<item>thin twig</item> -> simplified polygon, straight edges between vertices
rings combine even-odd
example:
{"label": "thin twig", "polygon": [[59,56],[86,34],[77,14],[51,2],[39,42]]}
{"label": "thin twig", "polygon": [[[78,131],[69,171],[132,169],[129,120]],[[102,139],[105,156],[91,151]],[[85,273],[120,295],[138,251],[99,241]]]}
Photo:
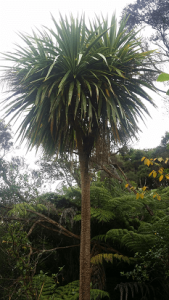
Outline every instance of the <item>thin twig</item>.
{"label": "thin twig", "polygon": [[81,245],[79,244],[77,245],[73,245],[62,247],[58,247],[51,249],[43,250],[39,251],[39,253],[52,252],[56,250],[65,249],[67,248],[78,247]]}

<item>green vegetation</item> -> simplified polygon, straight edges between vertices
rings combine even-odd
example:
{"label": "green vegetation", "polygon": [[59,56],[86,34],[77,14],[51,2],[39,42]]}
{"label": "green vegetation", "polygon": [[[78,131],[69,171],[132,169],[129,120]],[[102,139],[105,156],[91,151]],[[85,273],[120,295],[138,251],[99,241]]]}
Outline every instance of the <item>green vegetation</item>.
{"label": "green vegetation", "polygon": [[[129,149],[125,146],[119,149],[117,154],[112,154],[109,165],[102,161],[102,165],[91,162],[91,170],[92,178],[90,195],[91,199],[91,279],[90,294],[91,299],[118,299],[122,298],[131,299],[168,299],[169,293],[168,279],[169,275],[168,256],[169,214],[169,193],[168,180],[159,180],[158,176],[149,178],[152,169],[157,168],[157,172],[163,163],[162,159],[152,162],[160,164],[147,166],[139,159],[146,155],[148,164],[148,157],[156,156],[156,150],[164,158],[168,144],[165,139],[168,134],[162,139],[164,145],[150,150],[139,150]],[[20,163],[21,159],[12,159],[7,163],[4,156],[1,160],[1,175],[0,190],[1,194],[0,253],[0,293],[3,299],[33,300],[60,299],[79,299],[79,266],[80,244],[81,200],[81,190],[78,184],[79,178],[76,185],[61,187],[59,192],[43,193],[43,184],[45,180],[49,180],[51,170],[46,165],[52,165],[57,162],[43,159],[38,172],[41,176],[41,182],[34,181],[34,189],[30,190],[30,180],[32,181],[36,172],[30,170],[22,164],[22,169]],[[66,163],[68,178],[74,173],[73,166],[78,170],[78,164],[76,159],[71,158],[70,163],[63,158],[59,173]],[[147,188],[143,198],[137,198],[131,187],[126,189],[125,185],[135,186],[137,192],[141,193],[146,180]],[[154,193],[158,193],[161,199],[153,198]],[[148,169],[139,172],[139,167],[143,166]],[[168,160],[164,167],[167,171]],[[127,163],[129,171],[125,173]],[[129,181],[128,174],[133,180]],[[25,175],[29,171],[29,178]]]}

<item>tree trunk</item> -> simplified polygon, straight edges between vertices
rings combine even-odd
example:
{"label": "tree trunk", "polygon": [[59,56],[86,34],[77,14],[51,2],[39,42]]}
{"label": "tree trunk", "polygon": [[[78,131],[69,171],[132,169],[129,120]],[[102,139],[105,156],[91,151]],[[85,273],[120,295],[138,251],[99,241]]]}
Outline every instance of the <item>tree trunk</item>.
{"label": "tree trunk", "polygon": [[81,203],[81,228],[80,249],[80,281],[79,300],[90,300],[90,279],[91,275],[90,268],[90,244],[91,240],[90,231],[90,178],[89,174],[88,169],[89,158],[87,154],[83,152],[82,147],[80,147],[79,152],[80,171],[81,173],[81,192],[82,196]]}

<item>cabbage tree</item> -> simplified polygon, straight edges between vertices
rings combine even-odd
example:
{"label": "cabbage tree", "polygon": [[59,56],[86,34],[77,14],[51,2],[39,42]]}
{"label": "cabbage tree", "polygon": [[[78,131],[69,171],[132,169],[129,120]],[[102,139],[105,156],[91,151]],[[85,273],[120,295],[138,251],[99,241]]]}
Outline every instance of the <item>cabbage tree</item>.
{"label": "cabbage tree", "polygon": [[135,135],[138,130],[138,118],[143,118],[143,113],[149,114],[142,99],[154,105],[152,100],[144,88],[154,90],[153,85],[144,79],[144,72],[151,71],[149,67],[147,57],[152,55],[152,51],[142,52],[140,45],[140,41],[136,39],[136,33],[126,33],[125,28],[126,20],[122,21],[118,29],[115,16],[113,16],[110,23],[106,20],[97,18],[94,22],[86,22],[84,16],[80,18],[69,18],[60,16],[60,20],[56,21],[52,16],[55,28],[51,29],[46,28],[28,35],[20,33],[20,37],[25,44],[24,46],[18,45],[15,51],[4,54],[5,59],[13,63],[10,68],[6,66],[3,78],[9,85],[10,96],[5,99],[8,115],[18,119],[20,115],[24,116],[19,127],[19,133],[23,140],[27,138],[28,148],[41,146],[48,154],[77,152],[79,157],[81,176],[81,189],[82,193],[81,218],[80,267],[80,291],[79,300],[90,300],[90,177],[88,165],[91,154],[99,137],[109,136],[106,132],[112,131],[115,140],[120,139],[119,130],[123,130],[126,134]]}

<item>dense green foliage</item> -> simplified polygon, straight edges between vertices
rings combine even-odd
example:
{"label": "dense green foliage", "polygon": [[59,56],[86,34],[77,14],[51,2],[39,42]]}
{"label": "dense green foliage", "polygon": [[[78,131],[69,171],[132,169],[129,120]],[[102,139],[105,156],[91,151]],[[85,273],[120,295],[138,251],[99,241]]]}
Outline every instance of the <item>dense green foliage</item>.
{"label": "dense green foliage", "polygon": [[[152,197],[152,192],[148,191],[144,199],[136,199],[135,195],[126,190],[125,183],[102,175],[103,171],[99,171],[97,177],[91,185],[91,265],[92,269],[91,282],[91,299],[101,299],[97,296],[108,299],[107,291],[112,299],[120,299],[120,295],[127,293],[125,297],[130,300],[133,294],[134,299],[153,299],[160,297],[167,300],[168,294],[168,249],[169,219],[168,215],[169,207],[169,187],[162,187],[157,190],[163,200],[159,201]],[[7,198],[3,197],[4,186],[0,186],[3,203],[1,210],[1,241],[0,247],[1,257],[0,263],[1,271],[1,293],[4,299],[43,299],[78,299],[79,247],[81,196],[80,187],[65,187],[61,194],[52,193],[40,194],[36,197],[32,196],[23,202],[14,200],[8,204]],[[136,161],[145,151],[137,150],[129,150],[133,155],[126,154],[126,157],[130,157],[131,165],[137,166]],[[122,164],[126,162],[124,154],[117,154],[116,165],[118,160]],[[20,188],[19,192],[24,198],[24,191]],[[154,214],[150,214],[149,207]]]}
{"label": "dense green foliage", "polygon": [[127,24],[130,29],[133,29],[133,27],[141,25],[143,28],[143,26],[147,26],[151,27],[152,32],[150,38],[150,42],[156,45],[157,45],[160,50],[160,54],[166,57],[168,57],[168,51],[169,47],[168,38],[168,30],[169,18],[168,14],[169,10],[169,4],[167,0],[136,0],[135,2],[130,4],[125,7],[123,11],[122,16],[126,15],[130,17],[129,18]]}
{"label": "dense green foliage", "polygon": [[[157,49],[157,51],[153,61],[151,60],[152,67],[157,71],[158,70],[161,74],[161,70],[167,73],[168,65],[168,61],[169,45],[168,36],[169,14],[169,2],[166,0],[135,0],[134,2],[127,4],[122,13],[122,19],[124,16],[128,16],[127,27],[128,30],[135,29],[133,30],[138,30],[138,28],[142,28],[142,34],[144,37],[144,42],[142,45],[145,50],[152,49]],[[163,93],[162,95],[165,102],[165,107],[168,112],[168,98],[164,95],[166,88],[162,87],[162,85],[158,85],[159,91]],[[144,75],[148,78],[152,78],[152,74],[148,72]],[[156,80],[159,75],[155,73],[154,80]]]}
{"label": "dense green foliage", "polygon": [[[159,182],[158,178],[152,178],[148,176],[152,168],[141,163],[141,157],[167,156],[168,138],[167,132],[161,142],[161,146],[148,150],[139,150],[129,149],[125,146],[120,149],[118,153],[114,155],[110,164],[102,164],[102,170],[97,163],[91,165],[92,180],[91,185],[91,279],[91,299],[119,299],[124,295],[129,299],[153,299],[157,298],[168,299],[169,292],[168,281],[168,246],[169,224],[169,189],[167,180]],[[78,299],[79,279],[79,253],[81,206],[81,191],[78,185],[79,179],[77,176],[77,185],[68,187],[61,187],[58,192],[43,193],[43,182],[52,174],[47,166],[55,163],[44,159],[40,171],[32,172],[25,168],[20,158],[13,158],[8,163],[3,156],[1,160],[1,172],[0,191],[1,195],[0,258],[0,292],[4,300],[8,298],[21,300],[26,299],[34,300],[57,299]],[[125,188],[127,177],[132,180],[138,190],[146,183],[148,187],[144,198],[137,199],[134,193]],[[66,168],[68,177],[74,173],[74,168],[78,171],[78,163],[71,158],[70,163],[63,158],[61,162],[61,168]],[[152,196],[156,191],[161,197],[161,202]],[[33,180],[37,178],[41,173],[41,181]],[[45,170],[44,174],[45,178],[42,177],[42,170]],[[117,173],[113,173],[113,165]]]}

